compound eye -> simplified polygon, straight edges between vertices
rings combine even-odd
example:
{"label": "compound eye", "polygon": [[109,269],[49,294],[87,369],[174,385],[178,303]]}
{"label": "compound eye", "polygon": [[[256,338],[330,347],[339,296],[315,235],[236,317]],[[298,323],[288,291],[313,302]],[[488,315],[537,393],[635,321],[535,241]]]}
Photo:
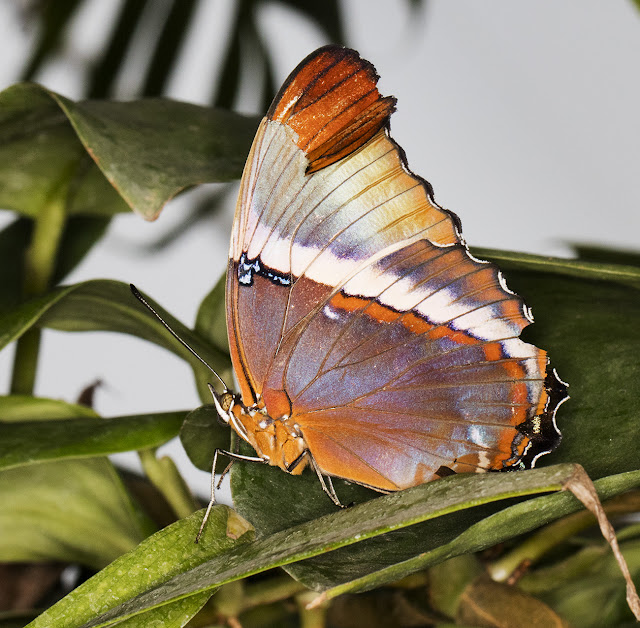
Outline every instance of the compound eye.
{"label": "compound eye", "polygon": [[234,400],[234,395],[228,391],[219,396],[219,401],[220,405],[224,412],[228,412],[233,404]]}

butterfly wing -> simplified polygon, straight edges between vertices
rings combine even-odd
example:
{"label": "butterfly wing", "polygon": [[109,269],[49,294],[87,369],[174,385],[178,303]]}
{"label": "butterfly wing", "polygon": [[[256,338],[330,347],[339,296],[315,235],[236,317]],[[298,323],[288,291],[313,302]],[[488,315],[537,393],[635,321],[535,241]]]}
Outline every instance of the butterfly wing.
{"label": "butterfly wing", "polygon": [[[344,258],[351,268],[376,253],[376,247],[386,239],[399,240],[423,232],[439,243],[454,243],[458,239],[449,217],[426,198],[420,182],[406,174],[398,152],[378,138],[358,163],[351,159],[339,163],[345,149],[357,150],[386,125],[395,101],[380,96],[375,85],[377,78],[374,68],[351,50],[330,46],[318,51],[302,62],[285,83],[258,130],[243,174],[231,239],[227,289],[228,326],[233,359],[245,399],[250,400],[260,393],[268,367],[285,332],[319,300],[322,284],[315,286],[317,294],[308,294],[309,282],[295,282],[295,277],[314,277],[332,255],[331,243],[349,247],[349,258]],[[380,211],[367,218],[368,206],[357,207],[359,198],[375,196],[381,187],[369,191],[372,177],[389,180],[385,196],[399,196],[381,208],[389,225],[387,232],[370,241],[359,237],[360,252],[345,240],[367,225],[373,238],[379,230],[371,221],[380,219]],[[315,174],[318,163],[328,166],[331,161],[336,174],[327,185],[328,168]],[[332,282],[345,274],[341,269],[335,278],[331,269],[325,269]],[[403,216],[400,206],[413,203],[414,207]],[[337,146],[332,139],[335,135],[341,139]],[[312,162],[306,151],[317,156]]]}
{"label": "butterfly wing", "polygon": [[289,416],[298,425],[315,460],[324,472],[382,489],[395,490],[430,480],[443,465],[457,471],[513,467],[535,443],[550,447],[559,439],[552,419],[560,388],[548,378],[546,353],[519,340],[520,331],[530,322],[520,298],[507,290],[497,268],[473,258],[460,239],[456,216],[435,205],[429,184],[409,172],[402,151],[388,135],[388,122],[395,100],[379,96],[374,68],[351,50],[329,46],[311,55],[291,74],[259,128],[243,177],[233,232],[228,275],[228,323],[234,364],[246,404],[262,398],[271,417]]}

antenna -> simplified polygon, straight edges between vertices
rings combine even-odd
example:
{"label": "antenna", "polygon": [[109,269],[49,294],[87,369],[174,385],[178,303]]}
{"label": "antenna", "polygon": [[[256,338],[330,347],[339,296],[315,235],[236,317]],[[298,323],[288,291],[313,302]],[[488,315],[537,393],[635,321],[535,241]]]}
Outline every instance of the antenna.
{"label": "antenna", "polygon": [[229,392],[229,389],[224,381],[221,377],[196,351],[173,330],[169,325],[142,295],[136,287],[132,284],[130,284],[131,292],[159,321],[170,333],[177,340],[194,356],[205,366],[209,369],[222,385],[225,393]]}

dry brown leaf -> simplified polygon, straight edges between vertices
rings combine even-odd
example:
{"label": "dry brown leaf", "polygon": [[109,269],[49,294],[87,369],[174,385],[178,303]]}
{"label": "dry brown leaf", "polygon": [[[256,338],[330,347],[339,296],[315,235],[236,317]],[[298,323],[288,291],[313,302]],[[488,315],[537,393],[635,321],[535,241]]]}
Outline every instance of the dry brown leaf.
{"label": "dry brown leaf", "polygon": [[605,513],[592,481],[580,465],[576,465],[575,472],[564,485],[564,489],[572,492],[574,496],[582,502],[586,508],[596,516],[601,531],[605,539],[611,547],[626,582],[626,598],[629,606],[638,621],[640,621],[640,600],[625,559],[620,550],[614,530]]}
{"label": "dry brown leaf", "polygon": [[487,575],[483,575],[467,586],[460,599],[456,618],[458,623],[486,628],[509,628],[515,626],[523,628],[569,628],[569,624],[548,606],[539,600],[515,587],[494,581]]}

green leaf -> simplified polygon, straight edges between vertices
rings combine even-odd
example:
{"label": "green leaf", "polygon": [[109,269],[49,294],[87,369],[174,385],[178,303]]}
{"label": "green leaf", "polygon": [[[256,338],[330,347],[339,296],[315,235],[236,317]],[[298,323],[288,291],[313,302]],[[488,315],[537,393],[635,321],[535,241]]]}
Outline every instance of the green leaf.
{"label": "green leaf", "polygon": [[[201,511],[158,532],[138,545],[134,550],[116,560],[49,609],[28,626],[34,628],[60,626],[67,628],[96,625],[93,620],[111,609],[128,602],[128,614],[145,611],[138,603],[139,597],[148,592],[153,596],[157,588],[177,575],[192,569],[220,555],[225,556],[232,548],[247,544],[253,537],[252,528],[233,511],[220,505],[212,513],[203,536],[197,545],[194,540],[202,519]],[[163,606],[153,615],[141,615],[138,623],[124,624],[131,626],[141,626],[152,625],[151,618],[163,619],[167,607]],[[193,604],[197,606],[205,601],[213,591],[209,590],[206,594],[201,593]],[[165,596],[158,601],[163,604],[169,599]]]}
{"label": "green leaf", "polygon": [[34,217],[63,182],[71,181],[67,212],[73,214],[110,215],[130,207],[148,219],[154,219],[167,201],[186,188],[201,183],[239,179],[258,122],[256,118],[169,100],[153,99],[123,103],[102,101],[75,102],[35,84],[17,84],[0,93],[0,205]]}
{"label": "green leaf", "polygon": [[258,118],[245,116],[224,110],[217,110],[168,100],[154,99],[124,103],[97,101],[77,103],[57,97],[78,135],[104,174],[131,208],[147,219],[154,219],[167,201],[186,188],[197,184],[232,180],[240,177],[258,122]]}
{"label": "green leaf", "polygon": [[[567,504],[559,499],[560,495],[543,495],[499,510],[465,529],[449,542],[441,545],[431,544],[432,548],[420,553],[415,552],[413,557],[339,584],[326,592],[326,597],[331,598],[349,592],[353,593],[372,589],[397,580],[454,557],[483,550],[530,531],[581,508],[567,511]],[[631,472],[597,480],[594,484],[602,501],[640,485],[640,472]],[[624,581],[616,564],[619,585],[624,595]],[[559,465],[543,470],[547,471],[562,467]],[[424,545],[416,535],[413,541]],[[472,501],[476,492],[467,498]],[[524,471],[519,474],[528,474],[532,471]],[[424,534],[429,532],[425,525]]]}
{"label": "green leaf", "polygon": [[[593,562],[587,573],[565,579],[554,589],[537,596],[555,609],[573,625],[588,628],[597,628],[601,626],[618,626],[624,621],[633,622],[633,617],[625,600],[624,587],[624,580],[610,551],[605,551]],[[640,541],[637,540],[621,543],[620,547],[623,552],[636,583],[640,583]]]}
{"label": "green leaf", "polygon": [[[177,435],[186,413],[182,412],[159,413],[137,416],[129,416],[100,420],[75,419],[59,420],[37,420],[38,414],[34,407],[29,420],[18,422],[5,422],[3,408],[5,398],[0,398],[0,469],[5,469],[40,462],[66,458],[82,458],[159,446]],[[23,413],[29,412],[30,402],[25,398]]]}
{"label": "green leaf", "polygon": [[211,597],[212,591],[205,591],[205,592],[180,599],[160,607],[132,617],[117,624],[118,628],[146,628],[150,626],[157,626],[163,628],[181,628],[187,625],[190,620],[198,613]]}
{"label": "green leaf", "polygon": [[[211,473],[215,449],[229,449],[231,432],[229,426],[222,425],[214,405],[205,405],[190,412],[187,416],[180,431],[180,440],[191,462],[198,468]],[[228,461],[219,458],[216,472],[221,473]]]}
{"label": "green leaf", "polygon": [[150,523],[142,520],[130,500],[113,466],[106,458],[95,458],[87,460],[69,460],[36,464],[25,467],[0,471],[0,497],[2,504],[0,511],[0,561],[52,561],[75,562],[98,569],[135,546],[150,532]]}
{"label": "green leaf", "polygon": [[[97,413],[92,409],[83,405],[68,403],[59,399],[40,398],[27,395],[9,395],[0,397],[0,422],[17,422],[28,421],[36,419],[42,421],[60,419],[83,418],[97,418]],[[0,448],[4,443],[0,442]]]}
{"label": "green leaf", "polygon": [[[38,561],[49,560],[80,563],[97,569],[133,547],[153,530],[153,525],[139,512],[130,499],[111,463],[106,458],[93,458],[89,460],[42,462],[60,456],[79,456],[105,449],[111,435],[108,421],[96,420],[96,413],[90,408],[57,400],[15,395],[0,397],[0,464],[6,467],[36,461],[41,462],[25,467],[0,470],[0,561]],[[100,542],[96,543],[96,530],[100,530]],[[121,430],[129,426],[121,422]],[[120,440],[131,437],[125,433]],[[98,437],[96,441],[84,440]]]}
{"label": "green leaf", "polygon": [[[560,275],[566,277],[574,277],[580,280],[595,280],[616,282],[640,288],[640,270],[637,266],[612,263],[595,262],[582,259],[570,259],[550,257],[523,253],[473,247],[471,252],[480,259],[486,259],[495,263],[504,270],[541,273],[541,280],[548,275]],[[510,271],[507,280],[511,275]],[[625,261],[630,261],[627,257]]]}
{"label": "green leaf", "polygon": [[[550,468],[502,475],[494,474],[449,477],[332,513],[321,519],[294,526],[226,551],[178,574],[166,582],[107,612],[87,624],[87,628],[108,625],[117,619],[157,607],[172,600],[184,597],[272,568],[331,552],[335,555],[334,563],[339,565],[338,548],[354,544],[362,552],[354,554],[366,562],[370,557],[364,552],[366,539],[381,535],[389,539],[387,532],[439,518],[447,518],[461,510],[472,509],[495,501],[560,489],[576,470],[574,465],[563,465]],[[559,493],[543,498],[549,500],[541,510],[535,507],[537,500],[533,500],[526,516],[514,517],[509,527],[491,528],[491,543],[497,538],[509,538],[515,528],[517,534],[529,531],[552,517],[564,515],[582,507],[569,493]],[[640,472],[633,477],[619,478],[609,487],[619,491],[622,486],[640,482]],[[193,533],[202,513],[195,515],[195,522],[190,519],[189,529]],[[426,528],[420,526],[414,529],[414,538],[421,538]],[[183,520],[171,527],[176,529],[188,520]],[[222,507],[218,506],[212,511],[215,515]],[[387,539],[386,546],[395,544]],[[273,495],[274,502],[279,496]]]}
{"label": "green leaf", "polygon": [[12,86],[0,93],[0,207],[14,210],[24,215],[35,218],[61,185],[68,182],[70,193],[66,209],[69,214],[109,215],[129,209],[92,161],[58,104],[55,94],[37,85],[25,83]]}
{"label": "green leaf", "polygon": [[615,264],[619,265],[640,267],[640,251],[636,250],[627,250],[613,249],[609,247],[592,244],[588,244],[572,242],[570,244],[577,257],[582,260],[592,262],[606,264]]}
{"label": "green leaf", "polygon": [[[191,355],[131,293],[129,287],[121,282],[106,280],[95,280],[56,289],[47,294],[24,303],[0,317],[0,349],[19,337],[34,326],[49,327],[66,331],[113,331],[130,334],[148,340],[166,348],[186,360],[195,368],[205,369],[198,360]],[[221,372],[228,367],[228,357],[185,326],[149,299],[156,309],[179,335],[203,357],[212,367]]]}

